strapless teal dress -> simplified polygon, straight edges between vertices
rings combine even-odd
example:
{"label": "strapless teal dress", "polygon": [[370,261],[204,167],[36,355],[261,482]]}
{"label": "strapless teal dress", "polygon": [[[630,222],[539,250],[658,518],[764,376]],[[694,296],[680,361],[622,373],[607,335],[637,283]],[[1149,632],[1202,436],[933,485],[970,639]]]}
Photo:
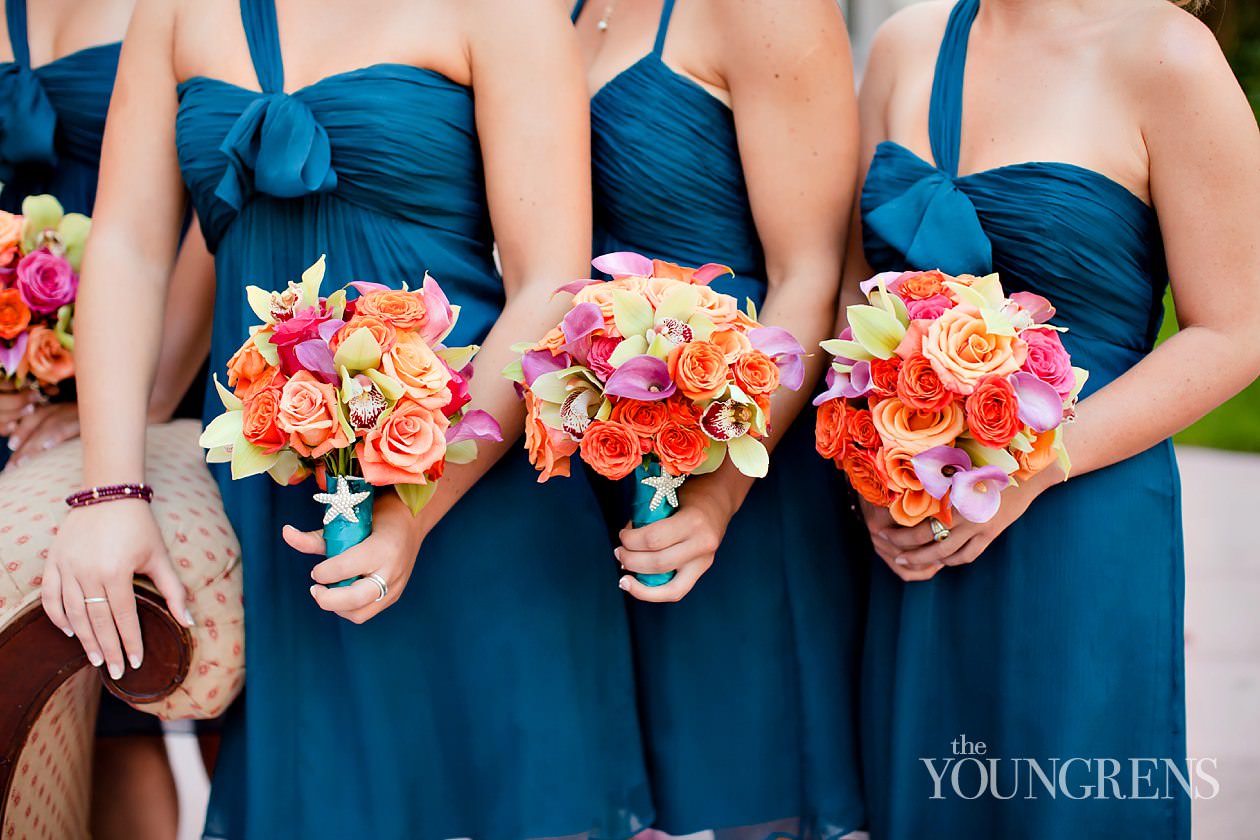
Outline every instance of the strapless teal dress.
{"label": "strapless teal dress", "polygon": [[[623,839],[643,827],[651,815],[634,707],[628,632],[609,543],[590,486],[579,478],[539,486],[522,448],[513,448],[428,535],[406,592],[394,606],[361,627],[320,610],[309,595],[311,559],[286,547],[281,526],[320,527],[312,486],[279,488],[264,477],[238,482],[220,476],[224,502],[243,546],[248,687],[243,708],[227,721],[205,836],[244,839],[502,840],[587,834]],[[220,371],[256,320],[245,301],[247,283],[278,290],[326,252],[330,284],[353,280],[417,284],[428,269],[463,310],[453,344],[481,341],[499,315],[505,296],[495,264],[471,89],[427,69],[387,63],[335,75],[286,94],[273,0],[241,0],[241,12],[261,92],[201,76],[180,83],[177,142],[180,165],[216,262],[218,283],[211,359]]]}
{"label": "strapless teal dress", "polygon": [[[873,574],[864,679],[864,754],[873,839],[1053,838],[1086,837],[1189,838],[1190,802],[1167,763],[1186,769],[1183,664],[1183,561],[1179,480],[1172,446],[1167,440],[1134,457],[1048,490],[970,566],[944,569],[929,582],[904,584],[877,560]],[[861,199],[866,255],[875,271],[940,268],[951,273],[1000,273],[1007,292],[1026,290],[1048,297],[1059,309],[1054,322],[1070,329],[1062,338],[1075,363],[1092,371],[1085,395],[1112,382],[1151,351],[1160,324],[1167,273],[1157,215],[1121,185],[1093,171],[1062,163],[1024,163],[958,176],[964,66],[978,0],[961,0],[952,12],[939,56],[931,100],[930,129],[933,163],[890,141],[878,146]],[[986,790],[976,764],[993,762]],[[979,741],[987,747],[979,759],[965,751]],[[1033,760],[1049,776],[1049,787],[1030,767]],[[950,761],[962,764],[956,790]],[[1114,770],[1115,787],[1098,779]],[[938,791],[932,773],[945,774]]]}
{"label": "strapless teal dress", "polygon": [[[814,453],[812,408],[806,407],[773,454],[769,476],[758,481],[730,525],[712,568],[681,603],[660,605],[631,601],[640,710],[659,828],[672,834],[759,826],[813,838],[843,835],[864,823],[857,745],[857,686],[866,582],[865,553],[849,546],[866,535],[853,519],[834,514],[837,501],[848,496],[838,472]],[[693,81],[671,70],[661,59],[674,2],[666,1],[653,51],[607,84],[592,99],[596,254],[626,250],[690,266],[716,262],[732,266],[736,275],[715,281],[715,290],[763,305],[767,288],[765,261],[751,212],[731,109]],[[624,504],[610,512],[610,526],[620,529],[630,517]]]}

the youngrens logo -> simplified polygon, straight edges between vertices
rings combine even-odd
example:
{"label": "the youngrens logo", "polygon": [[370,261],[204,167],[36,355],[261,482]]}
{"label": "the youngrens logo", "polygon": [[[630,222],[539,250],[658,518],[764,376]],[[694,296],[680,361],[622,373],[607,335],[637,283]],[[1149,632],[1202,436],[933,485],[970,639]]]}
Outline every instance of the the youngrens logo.
{"label": "the youngrens logo", "polygon": [[1076,757],[995,757],[984,741],[971,741],[965,734],[950,742],[951,754],[940,758],[920,758],[932,782],[932,799],[958,798],[972,800],[988,797],[1004,800],[1020,798],[1139,800],[1171,799],[1182,795],[1195,799],[1213,799],[1219,792],[1219,781],[1215,778],[1216,759]]}

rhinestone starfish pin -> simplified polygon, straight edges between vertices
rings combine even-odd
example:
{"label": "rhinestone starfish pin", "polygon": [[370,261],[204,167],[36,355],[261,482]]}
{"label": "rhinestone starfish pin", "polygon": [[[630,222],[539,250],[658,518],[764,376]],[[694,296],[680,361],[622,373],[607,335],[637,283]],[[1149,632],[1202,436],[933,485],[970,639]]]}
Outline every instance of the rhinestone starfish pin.
{"label": "rhinestone starfish pin", "polygon": [[656,511],[663,502],[667,502],[669,506],[675,508],[679,506],[677,495],[677,490],[685,480],[686,476],[675,476],[663,473],[659,476],[655,476],[643,479],[641,483],[653,488],[655,492],[649,505],[649,511]]}
{"label": "rhinestone starfish pin", "polygon": [[371,491],[352,492],[349,483],[345,477],[338,476],[336,480],[337,488],[335,493],[316,493],[313,498],[316,502],[327,505],[323,521],[325,527],[340,517],[344,518],[347,522],[355,523],[359,521],[356,509],[357,505],[368,499],[371,495]]}

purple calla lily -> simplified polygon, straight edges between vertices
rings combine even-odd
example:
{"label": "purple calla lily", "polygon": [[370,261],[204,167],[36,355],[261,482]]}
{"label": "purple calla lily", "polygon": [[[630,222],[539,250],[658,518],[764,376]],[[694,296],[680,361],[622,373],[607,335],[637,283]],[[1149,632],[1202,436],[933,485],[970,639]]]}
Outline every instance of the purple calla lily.
{"label": "purple calla lily", "polygon": [[337,384],[340,380],[334,360],[334,356],[327,342],[321,339],[312,339],[299,344],[293,349],[297,361],[301,366],[327,384]]}
{"label": "purple calla lily", "polygon": [[356,290],[360,295],[366,295],[374,292],[391,291],[391,287],[380,283],[364,281],[355,281],[348,284],[351,288]]}
{"label": "purple calla lily", "polygon": [[860,283],[860,290],[865,295],[869,295],[871,291],[878,287],[881,281],[884,283],[885,288],[891,289],[892,281],[901,276],[903,272],[883,272],[876,275],[871,278]]}
{"label": "purple calla lily", "polygon": [[942,499],[951,489],[954,475],[961,471],[969,470],[972,465],[971,459],[963,450],[950,446],[943,445],[934,447],[912,457],[911,461],[916,475],[926,492],[937,500]]}
{"label": "purple calla lily", "polygon": [[532,387],[535,381],[544,374],[566,369],[572,365],[571,357],[566,353],[553,356],[549,350],[530,350],[523,355],[521,363],[526,385]]}
{"label": "purple calla lily", "polygon": [[459,422],[448,428],[446,435],[446,442],[448,446],[467,440],[476,440],[498,442],[502,441],[502,432],[497,420],[487,412],[482,410],[471,410],[463,414]]}
{"label": "purple calla lily", "polygon": [[804,366],[802,358],[805,352],[799,341],[786,330],[779,327],[762,327],[753,329],[748,332],[748,337],[753,347],[775,360],[780,370],[780,379],[783,386],[796,391],[804,384]]}
{"label": "purple calla lily", "polygon": [[347,323],[342,319],[330,319],[320,324],[317,330],[320,339],[327,343],[332,341],[333,336]]}
{"label": "purple calla lily", "polygon": [[1044,324],[1053,318],[1056,312],[1055,308],[1049,300],[1044,297],[1028,292],[1016,292],[1010,295],[1010,300],[1014,301],[1020,308],[1029,314],[1035,324]]}
{"label": "purple calla lily", "polygon": [[591,262],[594,268],[615,278],[631,276],[651,277],[653,269],[653,264],[649,258],[633,252],[615,252],[598,257]]}
{"label": "purple calla lily", "polygon": [[23,357],[28,343],[29,333],[23,332],[17,336],[12,345],[7,345],[0,341],[0,369],[10,376],[15,375]]}
{"label": "purple calla lily", "polygon": [[427,312],[427,320],[421,331],[421,337],[424,341],[432,346],[449,330],[453,320],[453,311],[448,299],[436,281],[426,274],[422,289],[422,296]]}
{"label": "purple calla lily", "polygon": [[605,327],[601,308],[596,303],[586,302],[575,306],[564,317],[561,327],[566,339],[565,349],[581,364],[585,364],[587,355],[589,353],[591,336]]}
{"label": "purple calla lily", "polygon": [[977,524],[982,524],[992,519],[999,509],[1001,492],[1010,484],[1010,477],[998,466],[987,466],[955,473],[952,480],[950,500],[953,506],[965,519]]}
{"label": "purple calla lily", "polygon": [[1063,400],[1055,388],[1029,372],[1020,371],[1011,375],[1010,381],[1015,391],[1018,402],[1018,414],[1020,421],[1039,433],[1054,429],[1062,422],[1064,413]]}
{"label": "purple calla lily", "polygon": [[839,372],[832,368],[828,371],[826,381],[829,387],[826,391],[814,400],[813,405],[821,405],[829,400],[838,398],[853,399],[859,398],[868,394],[872,387],[870,361],[859,361],[854,363],[850,372],[845,373]]}
{"label": "purple calla lily", "polygon": [[670,378],[668,366],[665,361],[651,355],[640,355],[627,360],[610,376],[605,386],[605,395],[647,401],[657,401],[670,397],[677,388]]}
{"label": "purple calla lily", "polygon": [[695,270],[693,274],[693,279],[696,284],[704,285],[708,285],[716,279],[723,276],[734,275],[733,269],[727,266],[714,263],[708,263]]}
{"label": "purple calla lily", "polygon": [[597,279],[580,279],[568,283],[557,288],[553,295],[556,294],[566,293],[575,294],[585,287],[603,282],[605,282]]}

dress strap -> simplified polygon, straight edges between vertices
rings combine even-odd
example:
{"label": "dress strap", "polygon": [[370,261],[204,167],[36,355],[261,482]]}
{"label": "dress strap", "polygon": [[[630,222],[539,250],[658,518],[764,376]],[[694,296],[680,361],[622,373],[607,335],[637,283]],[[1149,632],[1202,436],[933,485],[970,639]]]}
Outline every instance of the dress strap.
{"label": "dress strap", "polygon": [[667,32],[674,8],[675,0],[665,0],[654,46],[653,53],[658,56],[662,55],[666,40]]}
{"label": "dress strap", "polygon": [[575,24],[580,16],[586,4],[586,0],[577,0],[575,5],[571,14],[571,19]]}
{"label": "dress strap", "polygon": [[5,9],[8,32],[14,56],[14,62],[20,66],[30,69],[30,59],[27,28],[27,13],[25,0],[5,0]]}
{"label": "dress strap", "polygon": [[266,93],[281,93],[284,88],[284,72],[279,37],[277,17],[274,0],[240,0],[242,21],[250,52],[260,87]]}
{"label": "dress strap", "polygon": [[964,77],[970,31],[980,8],[980,0],[959,0],[951,12],[939,52],[933,85],[929,116],[929,129],[932,151],[937,166],[952,177],[958,176],[961,136]]}

